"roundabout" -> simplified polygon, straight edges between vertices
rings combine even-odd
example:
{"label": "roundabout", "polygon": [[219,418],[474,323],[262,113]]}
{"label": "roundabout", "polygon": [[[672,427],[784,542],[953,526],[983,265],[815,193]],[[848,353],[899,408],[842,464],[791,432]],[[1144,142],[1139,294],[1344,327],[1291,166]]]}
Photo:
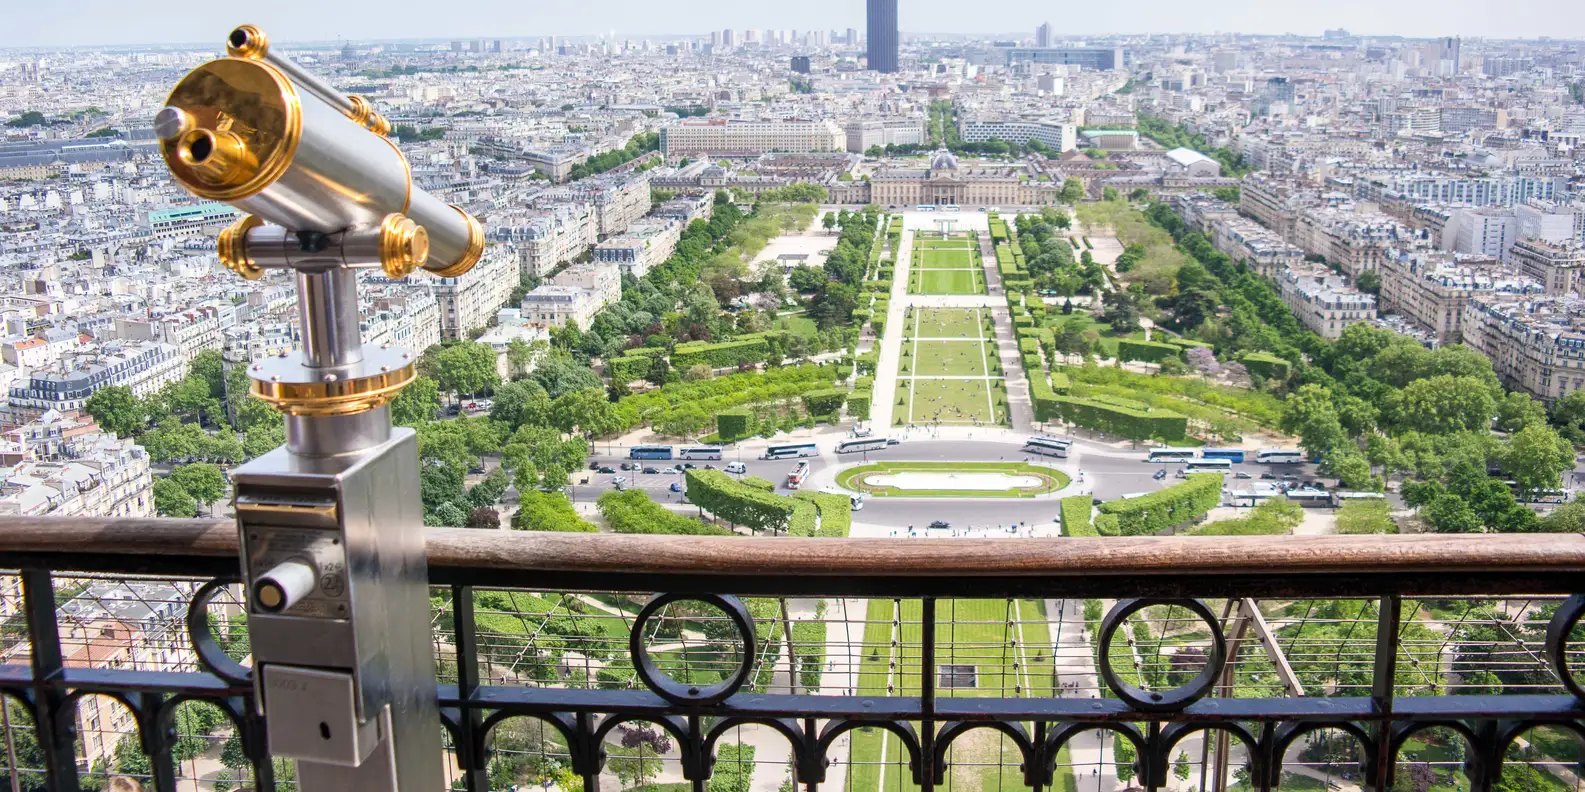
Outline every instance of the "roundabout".
{"label": "roundabout", "polygon": [[1069,484],[1069,476],[1055,468],[1019,462],[954,462],[888,461],[858,465],[840,472],[836,477],[837,485],[848,490],[878,497],[1007,498],[1033,497],[1061,490]]}

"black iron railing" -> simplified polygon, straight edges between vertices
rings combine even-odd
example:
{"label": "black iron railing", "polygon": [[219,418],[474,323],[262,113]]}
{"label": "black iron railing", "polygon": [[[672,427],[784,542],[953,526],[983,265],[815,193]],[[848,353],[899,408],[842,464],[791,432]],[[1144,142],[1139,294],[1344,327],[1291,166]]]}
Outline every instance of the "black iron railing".
{"label": "black iron railing", "polygon": [[[587,790],[645,786],[666,775],[701,792],[719,771],[720,749],[749,727],[785,740],[789,780],[810,790],[836,783],[855,792],[988,784],[964,768],[995,768],[994,788],[1083,789],[1117,786],[1272,789],[1302,782],[1429,790],[1492,789],[1515,762],[1546,766],[1543,786],[1579,786],[1574,761],[1533,730],[1585,738],[1585,695],[1570,664],[1577,654],[1585,538],[1573,535],[949,540],[745,539],[438,530],[429,540],[441,707],[457,788],[484,791],[524,778],[556,778]],[[231,752],[223,785],[283,789],[289,772],[267,754],[237,603],[234,526],[208,521],[0,520],[0,565],[19,581],[8,610],[0,690],[9,700],[5,764],[15,789],[95,787],[112,771],[140,775],[153,789],[215,788],[218,774],[177,769],[216,746],[194,745],[189,700],[217,708]],[[85,748],[83,703],[111,699],[130,714],[129,746]],[[522,717],[539,725],[528,745],[498,746],[502,730]]]}

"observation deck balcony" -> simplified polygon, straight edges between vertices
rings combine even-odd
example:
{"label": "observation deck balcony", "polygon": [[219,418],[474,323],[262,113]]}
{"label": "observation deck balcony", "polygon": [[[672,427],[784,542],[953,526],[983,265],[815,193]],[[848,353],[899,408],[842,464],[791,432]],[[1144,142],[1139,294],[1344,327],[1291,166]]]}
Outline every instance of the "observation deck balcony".
{"label": "observation deck balcony", "polygon": [[[1578,788],[1585,707],[1579,673],[1585,537],[1452,535],[1219,538],[1076,538],[984,541],[647,536],[438,529],[427,532],[431,611],[449,782],[455,790],[505,789],[536,782],[568,789],[738,792],[796,785],[864,792],[949,789],[1358,789],[1472,790]],[[109,775],[136,776],[148,790],[292,789],[290,765],[270,757],[249,662],[234,523],[208,520],[0,519],[1,692],[6,700],[0,789],[100,789]]]}

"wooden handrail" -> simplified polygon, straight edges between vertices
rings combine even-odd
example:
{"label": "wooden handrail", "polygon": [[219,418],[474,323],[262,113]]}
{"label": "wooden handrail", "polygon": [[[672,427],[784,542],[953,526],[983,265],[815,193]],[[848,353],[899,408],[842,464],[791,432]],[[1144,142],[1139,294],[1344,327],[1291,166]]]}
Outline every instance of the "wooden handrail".
{"label": "wooden handrail", "polygon": [[[761,538],[553,533],[431,528],[426,536],[431,569],[633,575],[876,577],[1049,577],[1131,575],[1171,576],[1395,573],[1565,573],[1585,570],[1585,536],[1571,534],[1471,535],[1042,538],[971,541],[947,539]],[[0,560],[38,555],[64,560],[74,556],[162,556],[211,559],[236,558],[236,528],[230,520],[127,518],[0,517]]]}

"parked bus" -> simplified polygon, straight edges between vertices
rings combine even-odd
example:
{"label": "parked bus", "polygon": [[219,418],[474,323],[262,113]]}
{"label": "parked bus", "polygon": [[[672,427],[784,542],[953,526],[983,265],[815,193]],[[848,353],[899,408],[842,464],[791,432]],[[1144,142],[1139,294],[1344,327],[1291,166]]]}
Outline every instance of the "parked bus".
{"label": "parked bus", "polygon": [[1331,504],[1334,508],[1339,507],[1345,502],[1351,500],[1368,500],[1385,499],[1386,495],[1378,492],[1362,491],[1335,491],[1331,493]]}
{"label": "parked bus", "polygon": [[1256,462],[1262,464],[1299,464],[1304,462],[1304,453],[1298,450],[1272,449],[1261,449],[1256,456]]}
{"label": "parked bus", "polygon": [[669,446],[632,446],[630,450],[630,459],[640,459],[669,460],[673,458],[673,448]]}
{"label": "parked bus", "polygon": [[1294,489],[1283,494],[1289,501],[1306,508],[1313,508],[1331,506],[1333,502],[1332,493],[1323,490],[1311,489]]}
{"label": "parked bus", "polygon": [[1154,463],[1168,463],[1187,462],[1196,458],[1197,451],[1193,449],[1153,448],[1148,451],[1147,461]]}
{"label": "parked bus", "polygon": [[887,439],[883,437],[870,437],[839,442],[836,448],[838,454],[874,451],[886,448],[888,443]]}
{"label": "parked bus", "polygon": [[935,211],[937,207],[935,205],[925,204],[921,204],[916,206],[916,210],[922,212]]}
{"label": "parked bus", "polygon": [[1233,461],[1226,459],[1201,459],[1189,461],[1184,468],[1190,473],[1201,472],[1231,472]]}
{"label": "parked bus", "polygon": [[786,481],[786,486],[790,489],[799,489],[803,481],[808,475],[810,468],[807,462],[800,462],[788,475]]}
{"label": "parked bus", "polygon": [[707,447],[692,447],[684,448],[678,453],[678,458],[684,460],[718,460],[722,459],[722,449],[718,447]]}
{"label": "parked bus", "polygon": [[1246,451],[1242,449],[1232,449],[1208,448],[1202,450],[1200,455],[1202,459],[1225,459],[1237,464],[1245,463],[1246,457]]}
{"label": "parked bus", "polygon": [[1046,436],[1033,436],[1026,440],[1023,452],[1032,453],[1061,458],[1068,458],[1072,444],[1071,440]]}
{"label": "parked bus", "polygon": [[818,456],[818,447],[812,443],[805,444],[785,445],[774,445],[767,448],[761,459],[769,460]]}

